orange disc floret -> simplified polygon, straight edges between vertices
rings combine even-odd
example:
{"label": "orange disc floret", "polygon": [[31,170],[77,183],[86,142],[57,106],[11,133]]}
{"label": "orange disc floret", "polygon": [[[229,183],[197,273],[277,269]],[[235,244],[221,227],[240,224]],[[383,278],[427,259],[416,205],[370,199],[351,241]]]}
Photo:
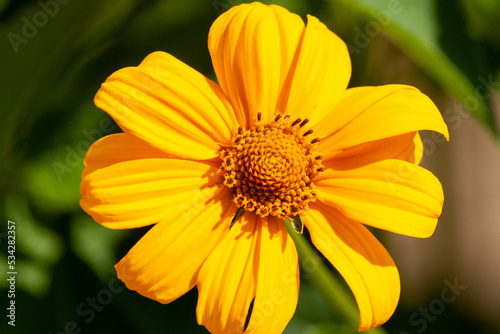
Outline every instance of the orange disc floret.
{"label": "orange disc floret", "polygon": [[316,196],[313,178],[323,170],[321,158],[314,149],[319,139],[308,140],[308,137],[314,130],[303,131],[303,127],[309,121],[298,119],[292,122],[289,115],[283,116],[279,113],[274,121],[263,125],[258,114],[255,126],[248,129],[239,128],[232,138],[232,146],[224,148],[220,154],[224,171],[224,186],[234,189],[234,203],[247,211],[254,211],[257,215],[264,217],[271,215],[281,218],[291,218],[307,210],[309,202],[314,201]]}

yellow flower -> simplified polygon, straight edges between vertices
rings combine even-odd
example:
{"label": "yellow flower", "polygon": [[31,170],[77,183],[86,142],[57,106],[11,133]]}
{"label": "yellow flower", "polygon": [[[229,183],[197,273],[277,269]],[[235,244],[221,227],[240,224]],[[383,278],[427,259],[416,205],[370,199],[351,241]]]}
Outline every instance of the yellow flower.
{"label": "yellow flower", "polygon": [[299,285],[298,261],[295,246],[286,229],[284,218],[294,220],[298,231],[303,220],[314,244],[343,276],[355,295],[360,311],[360,330],[377,327],[392,315],[399,299],[400,287],[398,271],[386,250],[362,224],[414,237],[428,237],[433,233],[443,205],[442,187],[435,176],[419,166],[423,146],[417,130],[433,130],[449,136],[440,114],[430,99],[413,87],[398,85],[346,89],[351,74],[351,65],[346,45],[314,17],[308,16],[307,25],[297,16],[280,7],[252,3],[234,7],[215,20],[209,34],[208,44],[219,85],[170,55],[162,52],[151,53],[139,66],[121,69],[110,76],[96,95],[95,104],[114,118],[124,132],[105,137],[93,144],[86,156],[81,188],[81,207],[101,225],[115,229],[135,228],[155,224],[116,266],[119,277],[130,289],[162,303],[170,303],[197,285],[199,296],[196,313],[198,322],[214,333],[277,333],[283,331],[296,309]]}

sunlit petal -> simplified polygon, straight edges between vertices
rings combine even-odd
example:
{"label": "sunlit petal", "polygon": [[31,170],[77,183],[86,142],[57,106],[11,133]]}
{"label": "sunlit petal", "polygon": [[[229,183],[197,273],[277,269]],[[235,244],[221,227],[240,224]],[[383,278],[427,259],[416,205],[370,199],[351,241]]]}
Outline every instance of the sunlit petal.
{"label": "sunlit petal", "polygon": [[377,239],[362,225],[346,218],[343,214],[322,204],[313,204],[308,214],[304,216],[304,222],[311,235],[312,242],[340,273],[344,278],[353,292],[360,310],[360,323],[359,330],[363,331],[385,323],[393,313],[398,303],[400,292],[399,274],[391,257]]}
{"label": "sunlit petal", "polygon": [[345,43],[316,18],[309,15],[308,21],[296,66],[293,70],[293,77],[285,110],[285,114],[290,114],[303,119],[309,118],[309,126],[314,126],[324,119],[341,97],[348,84],[351,73],[351,64],[349,54]]}
{"label": "sunlit petal", "polygon": [[281,333],[294,313],[298,296],[298,262],[295,247],[287,232],[283,222],[273,218],[269,220],[257,218],[253,215],[243,215],[240,221],[234,225],[225,240],[217,247],[204,264],[200,272],[198,280],[199,297],[197,311],[198,322],[214,333],[243,333],[252,300],[253,304],[249,325],[245,333]]}
{"label": "sunlit petal", "polygon": [[340,211],[350,219],[379,228],[406,235],[417,237],[429,237],[433,233],[437,223],[437,219],[441,213],[443,202],[443,192],[440,182],[431,172],[410,162],[399,160],[384,160],[379,162],[357,168],[340,170],[326,164],[327,169],[315,183],[317,187],[317,196],[320,201]]}
{"label": "sunlit petal", "polygon": [[315,134],[322,137],[319,147],[320,151],[326,154],[343,150],[360,144],[422,130],[431,130],[442,133],[447,139],[449,135],[447,127],[434,103],[425,95],[413,87],[401,85],[388,85],[376,87],[363,87],[347,89],[343,97],[324,121],[314,128]]}
{"label": "sunlit petal", "polygon": [[230,222],[236,210],[231,202],[230,193],[209,189],[200,193],[199,197],[194,197],[175,207],[171,207],[166,213],[165,217],[141,238],[138,242],[116,266],[118,276],[130,290],[134,290],[147,297],[163,303],[168,303],[178,298],[195,286],[199,270],[203,262],[220,241],[227,235]]}
{"label": "sunlit petal", "polygon": [[116,163],[89,173],[83,177],[81,185],[81,195],[80,206],[97,222],[107,227],[116,229],[141,227],[159,222],[168,214],[169,210],[177,209],[181,204],[200,196],[202,190],[206,188],[218,188],[221,180],[216,174],[219,170],[217,165],[184,160],[151,158],[131,160]]}
{"label": "sunlit petal", "polygon": [[338,151],[334,151],[322,152],[322,161],[327,162],[330,167],[337,169],[346,169],[358,167],[379,161],[389,159],[399,159],[417,164],[421,161],[423,153],[423,148],[419,133],[411,132],[404,134],[364,143]]}
{"label": "sunlit petal", "polygon": [[240,123],[247,126],[252,126],[257,113],[261,113],[263,121],[270,121],[274,116],[282,89],[286,80],[304,29],[304,23],[298,15],[292,14],[282,7],[274,6],[267,6],[256,2],[250,5],[237,6],[232,8],[217,19],[211,27],[208,43],[214,67],[220,86],[230,100]]}
{"label": "sunlit petal", "polygon": [[102,86],[95,98],[96,105],[110,114],[123,130],[147,142],[168,154],[190,159],[209,159],[217,156],[220,145],[229,143],[232,134],[238,126],[230,105],[218,86],[190,67],[168,54],[161,52],[157,52],[150,55],[137,67],[124,68],[111,75]]}

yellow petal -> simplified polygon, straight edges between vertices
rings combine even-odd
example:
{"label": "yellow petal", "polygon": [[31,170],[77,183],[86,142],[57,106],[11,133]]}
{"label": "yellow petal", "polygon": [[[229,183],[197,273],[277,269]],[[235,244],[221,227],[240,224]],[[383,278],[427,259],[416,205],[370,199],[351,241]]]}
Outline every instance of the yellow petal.
{"label": "yellow petal", "polygon": [[199,273],[197,286],[199,295],[196,313],[199,324],[204,326],[212,333],[242,333],[250,305],[255,295],[255,286],[258,267],[257,250],[261,231],[260,224],[255,215],[247,213],[243,215],[231,229],[225,239],[220,242],[204,263]]}
{"label": "yellow petal", "polygon": [[294,313],[298,296],[298,263],[296,249],[286,230],[283,222],[276,219],[261,219],[252,214],[244,214],[232,228],[225,240],[216,248],[203,265],[198,277],[199,297],[197,311],[198,322],[203,325],[212,333],[243,333],[250,305],[253,299],[254,303],[248,327],[245,333],[281,333]]}
{"label": "yellow petal", "polygon": [[326,257],[345,279],[355,296],[360,312],[360,321],[359,332],[379,326],[387,321],[393,313],[398,303],[400,292],[399,274],[393,260],[385,249],[371,233],[363,226],[344,217],[339,211],[322,205],[312,204],[311,209],[304,217],[304,223],[310,233],[312,241],[321,253]]}
{"label": "yellow petal", "polygon": [[297,304],[299,285],[299,275],[297,251],[293,242],[286,229],[284,222],[271,216],[266,220],[262,220],[262,237],[260,241],[259,262],[259,269],[257,280],[256,294],[251,317],[248,327],[245,333],[282,333],[288,323],[293,315]]}
{"label": "yellow petal", "polygon": [[231,136],[238,126],[232,110],[220,88],[201,74],[168,54],[161,52],[155,52],[147,57],[139,66],[121,69],[110,76],[102,86],[95,98],[96,105],[111,115],[123,130],[143,140],[167,153],[178,157],[196,160],[210,159],[217,156],[220,144],[228,144]]}
{"label": "yellow petal", "polygon": [[322,152],[323,162],[327,162],[336,169],[347,169],[359,167],[379,161],[389,159],[398,159],[418,164],[421,160],[423,151],[422,142],[418,133],[412,132],[405,134],[381,139],[361,144],[338,151],[334,151]]}
{"label": "yellow petal", "polygon": [[94,171],[114,164],[120,162],[131,160],[154,158],[169,158],[173,157],[137,138],[132,135],[125,133],[118,133],[109,135],[100,139],[91,145],[85,157],[84,162],[85,167],[81,177],[83,178],[88,174]]}
{"label": "yellow petal", "polygon": [[212,189],[204,190],[204,198],[187,200],[182,204],[186,206],[186,210],[181,207],[169,207],[165,217],[142,237],[137,243],[115,267],[119,277],[129,289],[162,303],[168,303],[176,299],[194,287],[199,270],[203,262],[220,241],[228,234],[230,222],[236,211],[229,192],[216,192]]}
{"label": "yellow petal", "polygon": [[293,80],[289,93],[288,103],[286,107],[286,113],[294,115],[303,119],[307,118],[310,120],[308,125],[313,126],[321,121],[332,109],[342,95],[348,84],[351,73],[351,65],[348,51],[344,42],[315,17],[309,15],[296,67],[293,71]]}
{"label": "yellow petal", "polygon": [[420,164],[422,160],[424,152],[424,149],[422,140],[419,134],[417,133],[414,139],[414,141],[413,146],[410,145],[407,152],[409,156],[414,155],[413,161],[411,159],[407,161],[413,162],[416,164]]}
{"label": "yellow petal", "polygon": [[387,85],[376,87],[363,87],[348,89],[334,109],[324,121],[314,128],[315,134],[323,137],[318,147],[320,151],[326,153],[338,151],[364,143],[421,130],[431,130],[442,133],[447,139],[449,135],[447,127],[434,103],[425,95],[413,87],[401,85]]}
{"label": "yellow petal", "polygon": [[281,90],[288,75],[299,42],[304,28],[304,23],[299,16],[277,6],[268,6],[255,2],[233,7],[215,21],[210,30],[208,44],[217,78],[222,89],[230,99],[239,122],[247,126],[252,126],[256,115],[260,111],[263,121],[270,121],[274,116]]}
{"label": "yellow petal", "polygon": [[[221,180],[217,173],[219,169],[216,164],[201,163],[187,160],[151,158],[153,159],[141,159],[119,162],[97,170],[84,176],[81,185],[81,196],[80,205],[97,222],[107,227],[117,229],[140,227],[156,223],[164,218],[170,210],[177,210],[184,203],[204,200],[200,189],[217,187]],[[190,207],[185,207],[188,212]]]}
{"label": "yellow petal", "polygon": [[385,160],[358,168],[339,170],[325,162],[326,170],[314,181],[317,188],[317,198],[322,202],[341,211],[347,217],[358,222],[397,233],[417,237],[429,237],[434,232],[443,204],[443,192],[439,180],[429,171],[410,162],[399,160]]}

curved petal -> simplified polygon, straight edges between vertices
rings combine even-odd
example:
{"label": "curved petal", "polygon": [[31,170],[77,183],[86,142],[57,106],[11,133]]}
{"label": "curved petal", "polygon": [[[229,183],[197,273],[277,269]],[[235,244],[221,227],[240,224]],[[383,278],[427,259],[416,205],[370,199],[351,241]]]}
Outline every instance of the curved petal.
{"label": "curved petal", "polygon": [[205,261],[199,273],[197,286],[199,295],[196,313],[199,324],[204,326],[212,333],[243,333],[248,311],[255,294],[255,288],[258,269],[258,242],[262,231],[260,221],[252,214],[244,214],[232,228],[227,236],[215,249]]}
{"label": "curved petal", "polygon": [[90,173],[96,170],[121,162],[132,160],[154,158],[173,158],[174,156],[167,154],[132,135],[125,133],[118,133],[106,136],[98,140],[92,144],[87,153],[84,160],[84,165],[85,167],[82,174],[82,179]]}
{"label": "curved petal", "polygon": [[222,181],[217,164],[201,163],[187,160],[171,159],[153,159],[142,159],[119,162],[92,172],[84,176],[81,183],[81,195],[80,206],[97,222],[106,227],[115,229],[132,228],[140,227],[156,223],[163,219],[170,210],[176,210],[180,204],[200,197],[202,188],[217,188]]}
{"label": "curved petal", "polygon": [[[404,152],[400,155],[403,156],[409,157],[407,161],[412,162],[418,165],[422,160],[424,152],[424,148],[422,140],[419,134],[420,133],[417,133],[414,139],[413,144],[410,144],[405,152]],[[410,157],[413,156],[413,159]]]}
{"label": "curved petal", "polygon": [[359,167],[379,161],[389,159],[397,159],[407,161],[412,163],[419,164],[423,154],[423,146],[419,134],[415,132],[405,134],[381,139],[361,144],[335,152],[331,151],[326,152],[322,152],[322,161],[328,164],[335,169],[349,169]]}
{"label": "curved petal", "polygon": [[213,64],[220,86],[230,100],[239,122],[247,127],[252,126],[257,113],[260,112],[264,121],[270,121],[274,116],[281,90],[287,77],[291,64],[294,60],[295,53],[304,29],[304,23],[299,16],[277,6],[268,6],[255,2],[233,7],[217,19],[213,24],[210,30],[208,44]]}
{"label": "curved petal", "polygon": [[155,52],[150,55],[137,67],[124,68],[111,75],[102,86],[95,97],[95,104],[112,116],[123,130],[143,140],[167,153],[178,157],[196,160],[210,159],[217,156],[220,144],[228,144],[234,131],[238,126],[232,110],[220,88],[201,74],[170,55],[162,52]]}
{"label": "curved petal", "polygon": [[288,102],[285,113],[294,115],[303,119],[309,118],[309,126],[314,126],[324,119],[344,93],[350,79],[351,71],[351,64],[348,50],[344,42],[315,17],[308,15],[308,22],[300,49],[297,64],[293,71],[293,81],[289,90]]}
{"label": "curved petal", "polygon": [[410,162],[399,160],[385,160],[357,168],[341,170],[336,170],[334,166],[325,163],[326,170],[314,182],[317,189],[317,198],[322,202],[341,211],[347,217],[358,222],[397,233],[417,237],[429,237],[434,232],[443,204],[443,192],[439,180],[429,171]]}
{"label": "curved petal", "polygon": [[385,86],[352,88],[347,90],[343,97],[325,120],[314,129],[316,135],[323,137],[317,149],[326,153],[340,151],[364,143],[421,130],[430,130],[438,132],[449,138],[448,129],[435,105],[429,98],[414,87],[401,85],[387,85]]}
{"label": "curved petal", "polygon": [[246,214],[234,225],[226,238],[205,261],[198,277],[199,297],[197,311],[198,322],[214,333],[243,333],[252,299],[254,301],[248,327],[244,333],[281,333],[294,313],[298,296],[298,263],[296,250],[283,222],[276,219],[261,219],[252,214]]}
{"label": "curved petal", "polygon": [[127,288],[162,303],[168,303],[178,298],[195,286],[198,273],[203,262],[214,248],[228,234],[230,222],[236,211],[235,205],[231,202],[232,193],[207,189],[201,194],[199,199],[187,201],[183,203],[187,210],[180,206],[170,208],[163,219],[145,234],[115,267],[119,278],[126,284]]}
{"label": "curved petal", "polygon": [[262,237],[260,242],[259,261],[259,269],[257,280],[256,294],[251,316],[248,327],[245,333],[282,333],[295,312],[298,299],[299,283],[299,273],[297,252],[293,241],[289,235],[283,221],[271,216],[266,220],[262,220]]}
{"label": "curved petal", "polygon": [[359,332],[379,326],[387,321],[393,313],[398,303],[400,292],[399,274],[393,260],[385,249],[375,237],[363,226],[344,217],[339,211],[322,205],[312,204],[311,209],[304,217],[304,223],[310,233],[312,241],[318,249],[332,264],[344,278],[350,287],[356,299],[360,312],[360,321]]}

